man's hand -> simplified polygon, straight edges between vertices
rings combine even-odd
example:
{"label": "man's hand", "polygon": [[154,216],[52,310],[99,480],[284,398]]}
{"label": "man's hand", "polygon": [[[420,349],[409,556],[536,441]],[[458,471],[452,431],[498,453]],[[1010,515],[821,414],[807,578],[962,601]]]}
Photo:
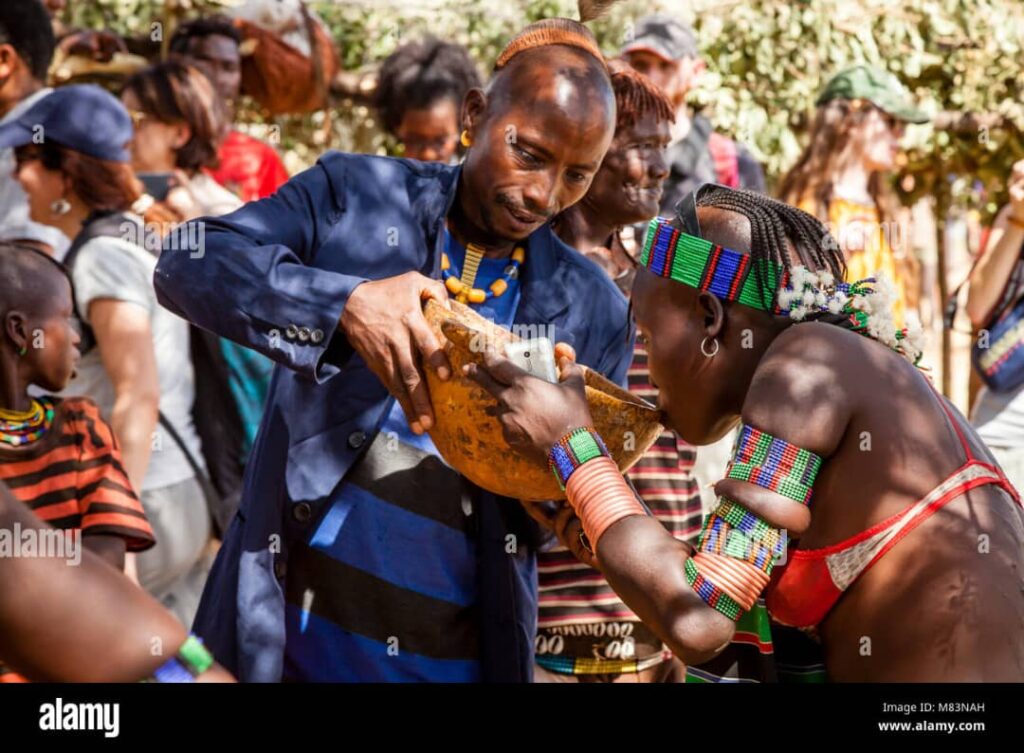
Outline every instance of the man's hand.
{"label": "man's hand", "polygon": [[448,308],[448,295],[444,284],[415,272],[409,272],[386,279],[361,283],[350,295],[339,323],[339,328],[352,346],[400,404],[414,433],[421,434],[433,426],[433,414],[427,386],[419,364],[420,357],[427,367],[435,369],[440,379],[447,380],[451,374],[451,366],[444,351],[423,315],[423,301],[431,297]]}

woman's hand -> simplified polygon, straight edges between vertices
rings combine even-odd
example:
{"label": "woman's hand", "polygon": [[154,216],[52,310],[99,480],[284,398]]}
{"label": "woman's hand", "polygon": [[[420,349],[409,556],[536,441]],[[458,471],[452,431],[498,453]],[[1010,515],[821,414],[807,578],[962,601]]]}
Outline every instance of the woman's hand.
{"label": "woman's hand", "polygon": [[532,376],[506,358],[489,349],[484,354],[484,366],[471,363],[464,367],[464,373],[478,383],[499,401],[494,413],[502,425],[505,439],[508,445],[525,456],[545,462],[552,446],[568,432],[578,427],[591,425],[592,421],[586,399],[582,369],[567,355],[566,346],[559,344],[556,348],[561,379],[560,384],[553,384]]}
{"label": "woman's hand", "polygon": [[539,503],[525,501],[521,502],[529,515],[547,530],[554,532],[559,542],[583,564],[600,569],[595,555],[583,532],[582,523],[571,506],[563,500],[556,502]]}

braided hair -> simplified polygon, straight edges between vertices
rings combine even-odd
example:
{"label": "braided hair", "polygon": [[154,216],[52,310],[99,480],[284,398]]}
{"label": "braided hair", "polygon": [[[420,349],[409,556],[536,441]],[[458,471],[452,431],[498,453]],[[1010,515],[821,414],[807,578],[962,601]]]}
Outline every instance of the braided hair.
{"label": "braided hair", "polygon": [[[771,291],[763,277],[765,267],[781,267],[789,271],[801,265],[814,270],[828,270],[838,279],[843,279],[846,271],[845,263],[837,241],[823,224],[811,214],[756,192],[712,186],[700,192],[696,201],[697,206],[712,207],[740,214],[749,220],[751,231],[750,256],[762,290],[771,297],[763,302],[768,309],[774,307],[783,284],[783,277],[779,276]],[[797,253],[796,259],[790,249],[790,243]]]}
{"label": "braided hair", "polygon": [[[766,308],[772,311],[777,302],[785,309],[793,304],[791,285],[795,285],[798,297],[810,295],[821,298],[814,306],[797,304],[796,308],[788,308],[790,316],[797,321],[816,321],[835,325],[873,339],[894,350],[916,365],[923,355],[923,332],[917,322],[898,330],[893,322],[891,309],[896,289],[883,277],[849,283],[829,304],[821,291],[809,292],[806,285],[815,286],[819,275],[830,275],[833,280],[842,280],[847,272],[838,242],[817,218],[801,210],[757,193],[714,186],[698,193],[696,206],[712,207],[740,214],[749,220],[751,231],[750,254]],[[771,290],[765,278],[765,270],[773,267],[785,270],[786,274],[776,276]],[[779,298],[784,287],[786,302]]]}

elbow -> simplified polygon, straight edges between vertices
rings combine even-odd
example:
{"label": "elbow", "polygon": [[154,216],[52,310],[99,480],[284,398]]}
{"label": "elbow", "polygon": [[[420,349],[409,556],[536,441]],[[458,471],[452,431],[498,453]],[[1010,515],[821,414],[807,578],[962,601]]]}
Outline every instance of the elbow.
{"label": "elbow", "polygon": [[117,391],[113,413],[120,413],[148,421],[156,422],[159,415],[160,392],[158,388],[154,389],[143,386],[133,385],[129,389]]}
{"label": "elbow", "polygon": [[685,610],[672,620],[666,643],[681,661],[688,665],[702,664],[716,657],[733,639],[736,625],[734,621],[701,602],[698,608]]}

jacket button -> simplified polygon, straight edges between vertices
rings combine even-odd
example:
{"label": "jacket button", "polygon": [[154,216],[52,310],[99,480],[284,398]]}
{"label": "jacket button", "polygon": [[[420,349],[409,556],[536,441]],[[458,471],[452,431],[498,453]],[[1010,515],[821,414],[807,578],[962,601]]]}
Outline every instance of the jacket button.
{"label": "jacket button", "polygon": [[349,435],[347,442],[352,449],[358,449],[365,443],[366,435],[363,431],[356,431]]}
{"label": "jacket button", "polygon": [[297,337],[298,333],[298,329],[295,324],[289,324],[285,330],[285,334],[288,339],[293,340]]}
{"label": "jacket button", "polygon": [[298,339],[304,343],[309,341],[311,334],[309,327],[300,327],[298,330]]}
{"label": "jacket button", "polygon": [[286,562],[279,557],[274,561],[273,570],[276,578],[280,580],[284,580],[286,573]]}
{"label": "jacket button", "polygon": [[312,508],[307,502],[299,502],[293,506],[292,514],[294,519],[295,520],[300,523],[305,523],[309,521],[312,516]]}
{"label": "jacket button", "polygon": [[313,344],[317,345],[321,343],[324,339],[324,334],[321,329],[317,328],[312,330],[310,334],[310,340]]}

